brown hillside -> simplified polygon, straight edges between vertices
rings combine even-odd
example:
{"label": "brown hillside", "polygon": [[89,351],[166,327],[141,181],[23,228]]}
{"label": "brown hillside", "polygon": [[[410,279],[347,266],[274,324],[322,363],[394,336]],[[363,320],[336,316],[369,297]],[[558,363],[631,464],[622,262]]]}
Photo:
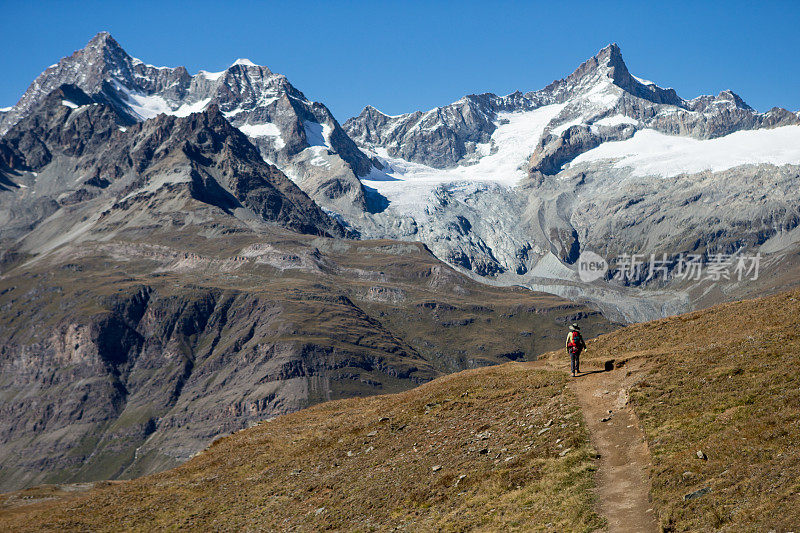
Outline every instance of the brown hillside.
{"label": "brown hillside", "polygon": [[486,529],[592,530],[603,523],[592,507],[592,455],[578,408],[561,372],[532,371],[527,364],[511,364],[447,376],[403,394],[335,401],[275,419],[216,442],[209,450],[177,469],[117,485],[107,485],[75,498],[20,507],[27,499],[52,497],[53,488],[30,489],[4,498],[0,524],[16,530],[48,530],[149,531],[159,528],[202,530],[309,530],[382,531],[394,527],[411,531]]}

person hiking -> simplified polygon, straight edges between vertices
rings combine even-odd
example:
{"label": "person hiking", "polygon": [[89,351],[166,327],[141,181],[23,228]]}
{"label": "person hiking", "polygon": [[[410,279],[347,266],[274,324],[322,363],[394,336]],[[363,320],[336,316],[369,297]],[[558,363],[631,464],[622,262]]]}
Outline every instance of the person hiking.
{"label": "person hiking", "polygon": [[579,366],[579,357],[582,351],[586,349],[586,345],[580,333],[580,327],[576,324],[571,324],[566,343],[566,349],[570,357],[572,376],[575,377],[576,373],[580,373]]}

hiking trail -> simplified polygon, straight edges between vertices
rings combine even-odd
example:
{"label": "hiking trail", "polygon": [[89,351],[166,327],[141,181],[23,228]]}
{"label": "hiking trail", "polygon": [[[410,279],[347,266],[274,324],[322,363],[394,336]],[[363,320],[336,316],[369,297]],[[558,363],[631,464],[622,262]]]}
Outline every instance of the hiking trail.
{"label": "hiking trail", "polygon": [[[658,532],[654,510],[649,500],[650,482],[647,473],[651,460],[644,433],[633,410],[628,404],[627,390],[630,386],[639,364],[632,360],[625,367],[606,371],[597,370],[583,373],[574,378],[570,377],[569,388],[575,393],[584,416],[593,446],[599,455],[596,494],[598,510],[608,521],[608,531],[613,533]],[[539,361],[533,364],[569,373],[569,360],[563,356],[552,360]]]}

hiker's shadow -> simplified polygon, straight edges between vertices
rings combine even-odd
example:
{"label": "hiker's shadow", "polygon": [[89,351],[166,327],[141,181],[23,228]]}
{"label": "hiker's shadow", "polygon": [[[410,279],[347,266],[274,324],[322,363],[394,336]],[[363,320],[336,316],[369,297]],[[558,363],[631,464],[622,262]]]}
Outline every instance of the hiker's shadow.
{"label": "hiker's shadow", "polygon": [[579,377],[593,374],[609,372],[615,369],[615,360],[608,360],[604,362],[604,368],[585,372],[578,372],[578,375],[573,377]]}
{"label": "hiker's shadow", "polygon": [[581,377],[593,374],[602,373],[604,373],[610,371],[605,369],[601,369],[599,370],[588,371],[582,372],[578,372],[576,376],[573,377]]}

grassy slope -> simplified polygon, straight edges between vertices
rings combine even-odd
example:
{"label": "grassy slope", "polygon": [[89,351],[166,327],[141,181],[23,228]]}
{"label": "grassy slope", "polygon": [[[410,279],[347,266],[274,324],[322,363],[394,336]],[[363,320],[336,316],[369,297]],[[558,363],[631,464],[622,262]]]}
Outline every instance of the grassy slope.
{"label": "grassy slope", "polygon": [[[652,456],[652,496],[662,527],[668,531],[787,531],[800,529],[800,332],[800,291],[793,291],[766,298],[722,305],[715,308],[630,327],[603,336],[590,343],[586,358],[587,368],[614,357],[620,364],[631,358],[644,358],[644,373],[630,392],[631,401],[645,431]],[[684,495],[709,486],[712,492],[700,498],[684,501]],[[696,457],[699,449],[707,455],[707,461]]]}
{"label": "grassy slope", "polygon": [[511,364],[446,376],[411,391],[395,395],[335,401],[266,422],[216,442],[209,450],[177,469],[117,485],[99,487],[85,495],[22,507],[14,506],[22,498],[48,497],[37,492],[53,489],[29,489],[0,501],[0,525],[22,530],[151,530],[156,527],[204,530],[277,529],[319,530],[329,528],[353,531],[384,530],[396,526],[406,530],[457,531],[473,528],[488,530],[593,530],[604,523],[592,508],[592,453],[578,409],[561,373],[530,370],[529,365]]}

